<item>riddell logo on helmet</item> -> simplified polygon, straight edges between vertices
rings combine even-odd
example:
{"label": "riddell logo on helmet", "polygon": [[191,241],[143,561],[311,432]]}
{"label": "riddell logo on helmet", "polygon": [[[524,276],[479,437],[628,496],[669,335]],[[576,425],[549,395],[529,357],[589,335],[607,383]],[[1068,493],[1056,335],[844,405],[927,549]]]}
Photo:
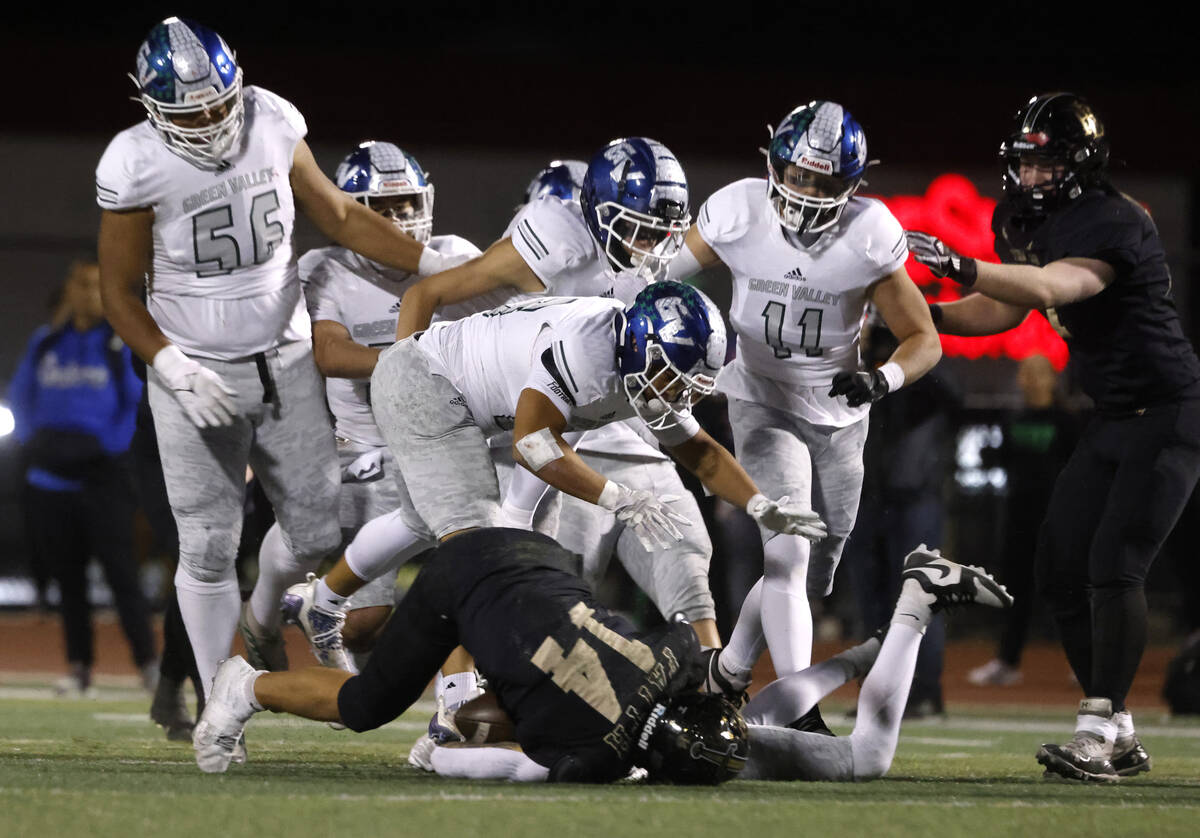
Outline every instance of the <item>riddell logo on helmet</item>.
{"label": "riddell logo on helmet", "polygon": [[806,155],[802,155],[796,164],[802,168],[824,174],[833,174],[833,166],[832,161],[824,160],[816,158],[812,158]]}
{"label": "riddell logo on helmet", "polygon": [[410,182],[406,179],[401,179],[397,180],[385,181],[381,184],[383,188],[398,188],[411,186]]}
{"label": "riddell logo on helmet", "polygon": [[1043,147],[1050,141],[1050,137],[1045,132],[1028,132],[1023,135],[1023,139],[1039,147]]}

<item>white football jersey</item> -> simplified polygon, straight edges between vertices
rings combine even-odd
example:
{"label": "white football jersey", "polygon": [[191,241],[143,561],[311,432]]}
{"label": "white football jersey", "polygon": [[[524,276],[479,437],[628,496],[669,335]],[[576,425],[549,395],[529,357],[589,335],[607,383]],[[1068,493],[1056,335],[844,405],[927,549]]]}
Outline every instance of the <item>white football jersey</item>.
{"label": "white football jersey", "polygon": [[244,89],[245,122],[238,148],[220,171],[200,169],[172,152],[146,121],[119,133],[109,144],[96,169],[97,201],[103,210],[150,208],[154,211],[152,272],[148,286],[147,307],[164,335],[188,354],[231,361],[311,336],[292,249],[295,209],[289,177],[295,148],[307,131],[303,117],[289,102],[262,88],[249,86]]}
{"label": "white football jersey", "polygon": [[[619,301],[590,297],[541,297],[477,314],[461,320],[434,324],[420,336],[419,345],[429,359],[432,371],[449,379],[464,397],[476,421],[487,437],[512,430],[518,398],[524,389],[535,389],[550,399],[565,417],[568,430],[588,430],[635,416],[615,363],[619,314],[624,309]],[[693,437],[700,428],[692,416],[679,425],[655,435],[662,443],[673,446]]]}
{"label": "white football jersey", "polygon": [[[307,251],[299,260],[299,271],[311,321],[334,321],[345,327],[355,342],[369,347],[386,347],[395,342],[397,315],[403,293],[420,279],[417,275],[378,264],[339,245]],[[338,436],[360,443],[377,446],[386,444],[375,422],[369,400],[369,379],[327,378],[326,383],[327,401],[335,419],[335,431]],[[435,320],[454,319],[503,304],[511,294],[503,292],[493,292],[435,312]],[[480,254],[479,248],[459,236],[433,236],[427,246],[446,257],[471,258]]]}
{"label": "white football jersey", "polygon": [[730,319],[737,336],[737,357],[723,370],[718,387],[730,396],[795,408],[815,421],[842,427],[860,418],[870,407],[849,408],[840,400],[825,396],[835,374],[859,368],[859,340],[869,286],[903,266],[908,254],[902,226],[879,200],[851,197],[838,223],[805,248],[788,239],[767,200],[767,181],[750,177],[721,188],[706,201],[698,215],[699,234],[731,270],[733,281]]}

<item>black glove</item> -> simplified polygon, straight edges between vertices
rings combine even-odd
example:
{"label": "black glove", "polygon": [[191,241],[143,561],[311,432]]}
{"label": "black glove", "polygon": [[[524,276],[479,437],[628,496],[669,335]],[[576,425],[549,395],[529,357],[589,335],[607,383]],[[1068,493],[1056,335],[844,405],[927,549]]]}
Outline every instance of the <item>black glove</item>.
{"label": "black glove", "polygon": [[975,283],[977,276],[977,264],[975,259],[962,256],[949,248],[939,238],[926,233],[914,231],[905,231],[908,248],[918,262],[926,266],[937,278],[945,277],[968,287]]}
{"label": "black glove", "polygon": [[889,392],[889,385],[887,379],[879,369],[871,371],[845,372],[837,373],[834,377],[828,395],[832,397],[846,395],[849,407],[855,407],[877,401]]}

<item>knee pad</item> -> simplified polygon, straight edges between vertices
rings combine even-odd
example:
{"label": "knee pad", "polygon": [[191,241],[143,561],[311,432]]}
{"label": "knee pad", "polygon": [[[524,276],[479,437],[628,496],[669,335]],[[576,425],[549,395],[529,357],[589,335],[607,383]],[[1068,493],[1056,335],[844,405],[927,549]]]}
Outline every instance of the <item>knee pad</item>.
{"label": "knee pad", "polygon": [[179,541],[179,571],[199,582],[213,583],[222,581],[233,571],[241,529],[239,520],[233,530],[210,523],[192,522],[180,522],[178,527]]}

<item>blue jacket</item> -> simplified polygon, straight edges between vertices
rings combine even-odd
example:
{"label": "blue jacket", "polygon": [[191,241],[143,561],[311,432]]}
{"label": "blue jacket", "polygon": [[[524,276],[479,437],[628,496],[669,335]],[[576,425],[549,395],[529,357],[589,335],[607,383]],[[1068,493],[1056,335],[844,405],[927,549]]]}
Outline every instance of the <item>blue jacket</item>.
{"label": "blue jacket", "polygon": [[[138,404],[144,385],[133,369],[131,353],[106,322],[81,333],[69,324],[53,331],[46,325],[35,331],[11,381],[8,396],[15,423],[14,435],[25,447],[35,441],[28,481],[41,488],[63,490],[78,488],[73,480],[63,480],[65,469],[58,466],[60,460],[68,464],[75,447],[97,456],[113,457],[128,451],[133,435]],[[39,461],[38,449],[52,449],[51,466]],[[85,445],[57,445],[58,440],[84,441]]]}

